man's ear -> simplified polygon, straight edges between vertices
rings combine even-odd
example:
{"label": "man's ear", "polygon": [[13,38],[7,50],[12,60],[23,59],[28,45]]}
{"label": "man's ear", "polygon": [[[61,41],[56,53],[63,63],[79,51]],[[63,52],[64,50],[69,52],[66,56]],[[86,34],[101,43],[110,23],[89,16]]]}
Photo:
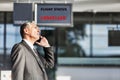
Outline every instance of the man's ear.
{"label": "man's ear", "polygon": [[25,28],[24,31],[25,34],[28,34],[29,33],[27,28]]}

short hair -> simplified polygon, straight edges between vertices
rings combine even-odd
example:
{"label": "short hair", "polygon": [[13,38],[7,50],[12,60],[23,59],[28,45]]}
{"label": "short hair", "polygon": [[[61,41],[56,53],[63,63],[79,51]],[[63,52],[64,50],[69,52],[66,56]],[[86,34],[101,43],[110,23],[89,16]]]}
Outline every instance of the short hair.
{"label": "short hair", "polygon": [[25,22],[27,23],[23,23],[20,28],[20,34],[23,39],[24,37],[24,30],[27,26],[31,24],[31,22]]}

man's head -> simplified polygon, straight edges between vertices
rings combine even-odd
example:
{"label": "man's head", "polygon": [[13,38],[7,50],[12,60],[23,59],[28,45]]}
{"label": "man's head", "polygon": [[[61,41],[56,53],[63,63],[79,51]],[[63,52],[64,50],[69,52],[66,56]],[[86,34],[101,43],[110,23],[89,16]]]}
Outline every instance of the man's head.
{"label": "man's head", "polygon": [[34,41],[38,40],[40,35],[40,31],[37,25],[33,22],[26,22],[28,23],[23,23],[25,24],[21,25],[20,30],[21,37],[24,39],[28,39]]}

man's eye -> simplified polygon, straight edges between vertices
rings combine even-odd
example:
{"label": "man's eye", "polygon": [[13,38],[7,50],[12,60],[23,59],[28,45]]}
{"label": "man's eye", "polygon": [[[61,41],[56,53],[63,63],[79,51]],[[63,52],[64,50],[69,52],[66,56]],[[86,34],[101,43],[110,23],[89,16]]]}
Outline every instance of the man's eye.
{"label": "man's eye", "polygon": [[35,27],[35,29],[40,29],[37,27]]}

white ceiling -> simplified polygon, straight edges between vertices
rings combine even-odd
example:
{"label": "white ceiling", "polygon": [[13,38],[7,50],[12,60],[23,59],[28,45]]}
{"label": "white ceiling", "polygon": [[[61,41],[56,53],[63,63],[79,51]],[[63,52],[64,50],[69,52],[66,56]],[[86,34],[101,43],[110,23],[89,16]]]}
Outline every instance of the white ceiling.
{"label": "white ceiling", "polygon": [[120,12],[120,0],[0,0],[0,4],[1,8],[0,6],[0,11],[13,11],[13,2],[32,2],[37,3],[35,2],[40,3],[72,3],[73,5],[73,12],[91,12],[89,11],[96,12]]}

